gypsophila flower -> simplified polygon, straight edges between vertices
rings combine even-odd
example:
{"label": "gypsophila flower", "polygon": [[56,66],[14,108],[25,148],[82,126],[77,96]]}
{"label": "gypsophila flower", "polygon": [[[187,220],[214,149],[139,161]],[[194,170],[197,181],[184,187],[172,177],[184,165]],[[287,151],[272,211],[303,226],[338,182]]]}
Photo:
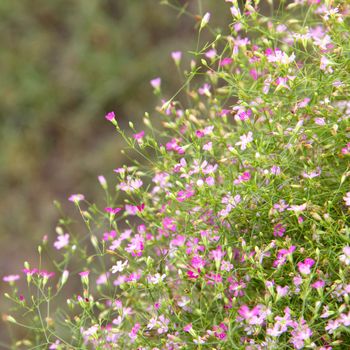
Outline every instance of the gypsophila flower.
{"label": "gypsophila flower", "polygon": [[253,136],[252,132],[249,131],[247,134],[240,136],[240,141],[236,142],[235,146],[240,146],[241,150],[245,150],[247,147],[247,145],[253,141]]}
{"label": "gypsophila flower", "polygon": [[344,247],[342,251],[343,251],[343,255],[342,253],[339,257],[339,260],[346,265],[350,265],[350,246],[345,246],[347,247]]}
{"label": "gypsophila flower", "polygon": [[70,236],[67,232],[66,234],[60,235],[57,236],[57,240],[54,243],[54,247],[58,250],[62,249],[62,248],[67,246],[69,244],[69,240]]}
{"label": "gypsophila flower", "polygon": [[117,261],[115,266],[114,264],[111,269],[111,272],[114,274],[118,272],[120,272],[124,271],[124,270],[128,265],[128,261],[126,260],[124,261]]}

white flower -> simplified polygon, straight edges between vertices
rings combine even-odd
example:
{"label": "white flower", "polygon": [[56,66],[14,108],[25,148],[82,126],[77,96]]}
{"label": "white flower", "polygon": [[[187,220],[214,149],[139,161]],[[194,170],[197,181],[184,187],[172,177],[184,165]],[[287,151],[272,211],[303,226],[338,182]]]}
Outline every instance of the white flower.
{"label": "white flower", "polygon": [[345,253],[339,256],[339,260],[346,265],[350,265],[350,246],[347,246],[343,248],[343,253]]}
{"label": "white flower", "polygon": [[148,281],[153,284],[157,284],[163,281],[166,277],[166,275],[165,274],[161,275],[158,273],[153,276],[148,276]]}
{"label": "white flower", "polygon": [[116,265],[112,266],[111,271],[114,274],[118,272],[122,272],[127,265],[128,265],[128,261],[126,259],[123,263],[123,261],[117,261]]}

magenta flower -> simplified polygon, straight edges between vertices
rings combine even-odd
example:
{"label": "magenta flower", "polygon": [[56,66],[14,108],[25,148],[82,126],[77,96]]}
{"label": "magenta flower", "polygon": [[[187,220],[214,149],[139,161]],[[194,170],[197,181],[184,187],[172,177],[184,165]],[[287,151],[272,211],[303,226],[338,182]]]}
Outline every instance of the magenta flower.
{"label": "magenta flower", "polygon": [[137,140],[138,141],[142,140],[145,134],[145,131],[141,131],[141,132],[134,134],[133,133],[133,138]]}
{"label": "magenta flower", "polygon": [[222,67],[229,65],[233,62],[233,59],[229,57],[225,57],[227,58],[224,58],[220,61],[219,66]]}
{"label": "magenta flower", "polygon": [[253,79],[253,80],[257,80],[258,78],[258,73],[256,69],[251,69],[249,73],[250,75]]}
{"label": "magenta flower", "polygon": [[275,225],[273,229],[273,234],[276,238],[277,236],[279,237],[283,237],[284,233],[285,233],[286,229],[282,224],[279,223]]}
{"label": "magenta flower", "polygon": [[112,110],[112,112],[110,112],[105,115],[105,119],[107,119],[107,120],[112,122],[113,121],[115,120],[115,114]]}
{"label": "magenta flower", "polygon": [[176,226],[175,221],[174,219],[169,217],[165,217],[162,221],[163,228],[166,230],[169,230],[175,232],[176,230]]}
{"label": "magenta flower", "polygon": [[238,176],[238,178],[234,180],[234,184],[240,184],[240,183],[249,181],[251,179],[251,175],[249,171],[245,172],[241,175]]}
{"label": "magenta flower", "polygon": [[206,261],[199,256],[195,256],[191,259],[191,263],[192,267],[198,270],[198,269],[202,269],[206,264]]}
{"label": "magenta flower", "polygon": [[116,214],[120,212],[123,209],[118,207],[117,208],[107,207],[104,210],[108,213],[112,214]]}
{"label": "magenta flower", "polygon": [[303,261],[305,262],[299,262],[298,265],[299,272],[302,274],[307,275],[311,273],[311,269],[315,262],[312,258],[307,258]]}
{"label": "magenta flower", "polygon": [[195,191],[193,191],[191,187],[187,187],[186,190],[182,190],[177,193],[177,198],[176,198],[179,202],[183,202],[184,201],[188,198],[192,197],[195,193]]}
{"label": "magenta flower", "polygon": [[57,236],[57,240],[54,243],[54,247],[58,250],[60,250],[61,249],[69,244],[69,239],[70,237],[68,233],[65,234]]}
{"label": "magenta flower", "polygon": [[130,342],[133,343],[134,343],[137,337],[137,334],[141,327],[142,326],[138,323],[136,323],[131,330],[132,331],[128,334],[130,338]]}
{"label": "magenta flower", "polygon": [[88,277],[90,272],[89,270],[85,270],[87,271],[83,271],[78,274],[82,277]]}

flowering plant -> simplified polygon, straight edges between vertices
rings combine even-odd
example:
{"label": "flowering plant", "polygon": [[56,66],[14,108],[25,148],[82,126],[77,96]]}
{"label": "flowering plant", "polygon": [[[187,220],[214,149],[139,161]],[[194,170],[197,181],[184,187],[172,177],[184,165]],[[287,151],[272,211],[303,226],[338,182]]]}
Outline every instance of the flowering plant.
{"label": "flowering plant", "polygon": [[[28,334],[16,343],[17,347],[60,349],[295,349],[310,348],[322,350],[350,348],[350,243],[349,208],[350,102],[349,98],[350,8],[346,1],[296,0],[286,4],[283,0],[268,18],[259,9],[259,0],[247,1],[241,9],[236,0],[226,0],[233,21],[225,33],[209,27],[215,14],[204,13],[199,23],[199,34],[210,28],[214,34],[213,40],[197,50],[186,72],[182,92],[169,99],[163,97],[160,78],[151,79],[151,85],[161,102],[157,109],[164,127],[156,127],[147,113],[143,121],[148,130],[135,130],[132,123],[133,136],[128,134],[118,126],[118,113],[109,112],[106,116],[129,146],[145,159],[145,163],[115,169],[115,183],[112,187],[102,175],[98,179],[107,196],[105,206],[101,209],[79,193],[68,198],[78,209],[86,228],[86,234],[74,232],[69,220],[61,220],[52,246],[63,255],[55,263],[55,274],[26,264],[23,272],[27,281],[28,293],[17,286],[20,274],[4,276],[12,289],[6,295],[17,307],[5,320],[29,330]],[[64,294],[76,279],[81,281],[80,292],[67,296],[67,306],[53,307],[58,295]],[[174,51],[171,55],[177,68],[182,64],[182,52]],[[39,248],[40,255],[49,248],[46,240]]]}

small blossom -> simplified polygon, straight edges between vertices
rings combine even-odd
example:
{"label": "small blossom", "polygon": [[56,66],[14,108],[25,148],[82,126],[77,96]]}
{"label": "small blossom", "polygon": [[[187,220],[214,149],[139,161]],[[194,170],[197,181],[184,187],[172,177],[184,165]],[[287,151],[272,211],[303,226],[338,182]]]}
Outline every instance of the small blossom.
{"label": "small blossom", "polygon": [[158,77],[153,79],[150,81],[151,86],[156,90],[159,90],[161,85],[161,79],[162,78]]}
{"label": "small blossom", "polygon": [[315,263],[315,261],[314,260],[310,258],[307,258],[303,261],[305,262],[299,262],[298,265],[299,272],[302,274],[307,275],[311,273],[311,268]]}
{"label": "small blossom", "polygon": [[138,141],[141,141],[143,138],[145,134],[145,131],[141,131],[141,132],[134,134],[133,133],[133,138]]}
{"label": "small blossom", "polygon": [[171,53],[171,56],[174,61],[176,65],[179,65],[182,57],[182,52],[180,51],[175,51]]}
{"label": "small blossom", "polygon": [[203,29],[209,22],[211,15],[208,11],[202,18],[200,26],[200,29]]}
{"label": "small blossom", "polygon": [[12,283],[20,279],[20,276],[16,274],[17,275],[10,275],[4,276],[2,280],[5,282],[10,283]]}
{"label": "small blossom", "polygon": [[115,114],[112,110],[112,112],[110,112],[105,115],[105,119],[107,119],[107,120],[112,122],[113,121],[115,120]]}
{"label": "small blossom", "polygon": [[67,199],[72,202],[77,203],[85,199],[85,196],[81,194],[73,194]]}
{"label": "small blossom", "polygon": [[241,150],[245,150],[246,149],[248,144],[253,141],[253,136],[252,132],[249,131],[247,134],[240,136],[240,140],[242,141],[236,142],[235,146],[236,144],[236,146],[240,145]]}
{"label": "small blossom", "polygon": [[342,251],[343,251],[344,254],[342,254],[339,256],[339,260],[346,265],[350,265],[350,246],[345,246],[347,247],[344,247]]}
{"label": "small blossom", "polygon": [[66,234],[60,235],[58,235],[57,239],[54,243],[54,247],[58,250],[59,250],[68,245],[69,244],[69,240],[70,236],[67,232]]}
{"label": "small blossom", "polygon": [[121,208],[117,208],[107,207],[103,210],[105,210],[105,212],[112,214],[116,214],[120,212],[123,209]]}
{"label": "small blossom", "polygon": [[343,198],[345,202],[346,206],[350,206],[350,192],[347,192],[345,196]]}
{"label": "small blossom", "polygon": [[122,272],[125,268],[126,267],[128,266],[128,261],[126,260],[124,261],[117,261],[115,266],[114,264],[111,269],[111,272],[114,274],[118,272]]}

